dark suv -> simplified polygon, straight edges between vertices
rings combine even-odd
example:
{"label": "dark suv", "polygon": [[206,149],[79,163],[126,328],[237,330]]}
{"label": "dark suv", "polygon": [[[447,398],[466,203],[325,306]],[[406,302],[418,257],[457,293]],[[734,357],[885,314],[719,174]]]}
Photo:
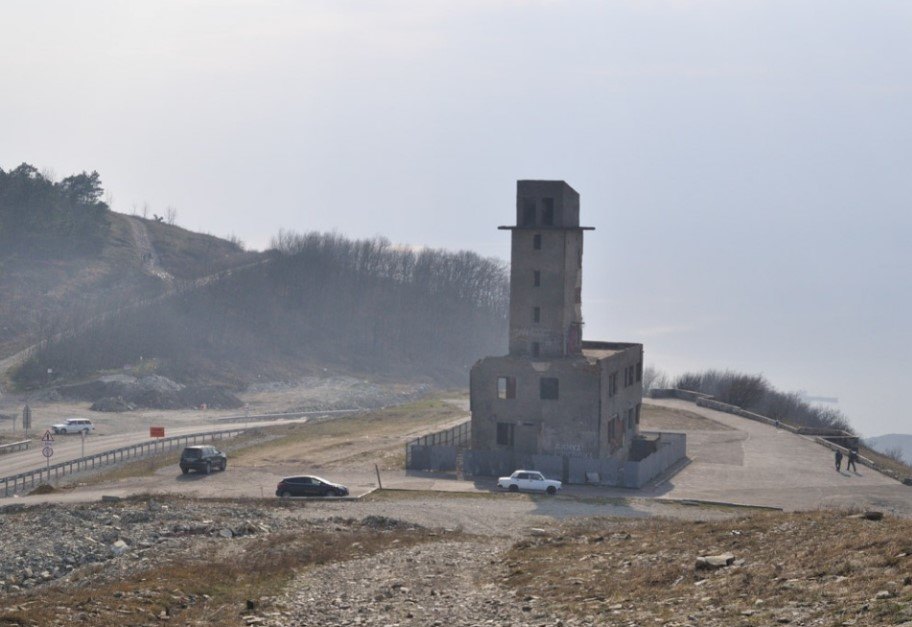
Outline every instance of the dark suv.
{"label": "dark suv", "polygon": [[333,483],[319,477],[311,476],[284,477],[278,485],[276,491],[276,496],[285,498],[292,496],[347,496],[349,493],[348,488],[342,485]]}
{"label": "dark suv", "polygon": [[227,456],[212,446],[201,445],[187,447],[183,450],[180,460],[180,467],[183,474],[187,474],[192,469],[209,475],[213,469],[225,470],[227,465]]}

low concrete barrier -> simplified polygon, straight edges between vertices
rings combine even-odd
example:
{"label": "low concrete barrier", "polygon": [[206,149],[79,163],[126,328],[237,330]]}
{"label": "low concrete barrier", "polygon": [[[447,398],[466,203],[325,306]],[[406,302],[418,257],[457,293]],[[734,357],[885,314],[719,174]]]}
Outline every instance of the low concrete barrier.
{"label": "low concrete barrier", "polygon": [[[816,442],[834,451],[839,450],[847,457],[851,449],[847,447],[836,444],[816,434],[821,429],[797,426],[779,421],[756,413],[745,410],[737,406],[721,402],[706,394],[676,389],[655,389],[649,391],[648,396],[652,398],[677,398],[694,402],[696,405],[728,413],[783,429],[796,434],[810,437]],[[908,477],[902,477],[890,469],[882,466],[873,460],[859,455],[857,461],[863,465],[894,479],[905,483]],[[832,435],[838,437],[858,437],[843,431],[833,430]]]}

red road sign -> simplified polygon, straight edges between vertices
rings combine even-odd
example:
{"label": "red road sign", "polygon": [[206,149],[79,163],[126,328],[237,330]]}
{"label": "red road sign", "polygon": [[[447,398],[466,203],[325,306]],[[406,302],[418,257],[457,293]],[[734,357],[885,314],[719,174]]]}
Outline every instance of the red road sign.
{"label": "red road sign", "polygon": [[46,446],[42,448],[42,453],[46,458],[50,458],[53,454],[53,448],[50,446]]}
{"label": "red road sign", "polygon": [[165,427],[150,427],[150,437],[165,437]]}
{"label": "red road sign", "polygon": [[54,440],[52,433],[50,429],[48,429],[44,434],[41,439],[44,442],[53,442]]}

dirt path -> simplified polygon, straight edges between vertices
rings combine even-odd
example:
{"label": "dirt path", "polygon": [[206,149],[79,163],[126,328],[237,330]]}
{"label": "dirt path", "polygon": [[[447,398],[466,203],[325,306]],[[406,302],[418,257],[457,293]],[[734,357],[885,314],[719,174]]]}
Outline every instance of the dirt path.
{"label": "dirt path", "polygon": [[173,276],[161,267],[159,257],[152,244],[145,224],[139,220],[133,217],[125,216],[130,228],[131,234],[143,269],[146,273],[157,277],[171,285],[175,280]]}

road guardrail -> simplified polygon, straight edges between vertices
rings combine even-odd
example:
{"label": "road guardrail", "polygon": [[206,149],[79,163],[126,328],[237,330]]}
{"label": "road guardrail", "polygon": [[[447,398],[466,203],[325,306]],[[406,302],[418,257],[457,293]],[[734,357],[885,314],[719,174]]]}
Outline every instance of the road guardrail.
{"label": "road guardrail", "polygon": [[0,454],[5,454],[25,449],[29,449],[32,440],[24,440],[22,441],[16,442],[0,445]]}
{"label": "road guardrail", "polygon": [[156,439],[105,451],[13,475],[0,478],[4,497],[37,487],[43,483],[50,483],[52,479],[57,480],[70,474],[103,467],[128,460],[135,460],[154,455],[163,454],[178,447],[235,436],[247,432],[247,428],[236,428],[227,430],[203,432]]}

